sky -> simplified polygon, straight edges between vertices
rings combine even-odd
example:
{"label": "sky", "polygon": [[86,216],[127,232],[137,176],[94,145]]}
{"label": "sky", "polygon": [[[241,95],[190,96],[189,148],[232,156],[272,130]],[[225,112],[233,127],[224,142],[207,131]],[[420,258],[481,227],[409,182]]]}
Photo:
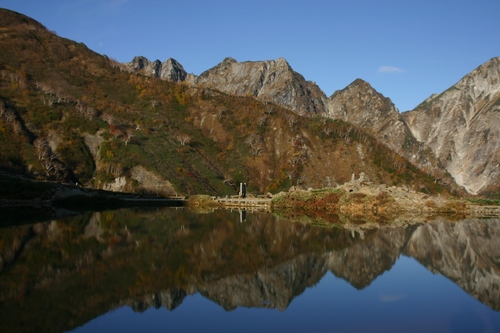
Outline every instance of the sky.
{"label": "sky", "polygon": [[16,11],[31,17],[62,37],[86,44],[90,49],[122,62],[128,62],[138,55],[144,56],[150,60],[174,58],[190,73],[198,75],[229,57],[242,61],[274,60],[281,57],[286,59],[292,68],[307,80],[315,82],[328,96],[345,87],[357,78],[367,81],[379,92],[390,99],[401,112],[412,109],[432,94],[443,92],[475,68],[494,57],[500,56],[500,0],[257,0],[16,0],[0,0],[0,7]]}

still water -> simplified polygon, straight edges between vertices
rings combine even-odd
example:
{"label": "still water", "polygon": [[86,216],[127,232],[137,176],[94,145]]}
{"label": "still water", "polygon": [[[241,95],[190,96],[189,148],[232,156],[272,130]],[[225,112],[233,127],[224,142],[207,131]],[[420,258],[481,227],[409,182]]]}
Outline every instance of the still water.
{"label": "still water", "polygon": [[236,211],[194,212],[184,209],[129,209],[101,212],[91,212],[67,219],[0,227],[0,332],[336,332],[500,332],[500,220],[471,219],[454,222],[439,220],[430,223],[371,228],[361,225],[324,227],[279,218],[267,213],[241,213]]}

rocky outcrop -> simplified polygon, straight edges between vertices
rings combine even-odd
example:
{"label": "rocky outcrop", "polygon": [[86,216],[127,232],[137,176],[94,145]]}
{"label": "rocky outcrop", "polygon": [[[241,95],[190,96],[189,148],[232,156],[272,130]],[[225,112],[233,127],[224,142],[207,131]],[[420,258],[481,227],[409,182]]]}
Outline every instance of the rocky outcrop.
{"label": "rocky outcrop", "polygon": [[500,121],[500,58],[496,57],[480,66],[443,93],[431,96],[414,110],[402,115],[416,139],[430,147],[459,185],[463,186],[469,193],[476,194],[497,191],[500,187]]}
{"label": "rocky outcrop", "polygon": [[107,191],[130,193],[141,193],[151,195],[159,195],[169,197],[176,197],[177,193],[174,187],[169,181],[162,178],[153,172],[148,170],[139,164],[130,169],[130,177],[122,176],[115,177],[112,182],[104,183],[99,183],[98,187]]}
{"label": "rocky outcrop", "polygon": [[167,180],[163,179],[159,176],[152,172],[146,169],[142,166],[136,166],[131,169],[131,178],[137,182],[139,186],[139,191],[144,191],[148,193],[160,194],[166,196],[176,196],[176,192],[172,184]]}
{"label": "rocky outcrop", "polygon": [[367,129],[372,133],[394,139],[401,132],[405,131],[405,126],[400,116],[398,111],[390,99],[377,92],[368,82],[358,78],[345,88],[335,92],[328,98],[328,102],[329,116],[332,118],[341,119],[352,123]]}

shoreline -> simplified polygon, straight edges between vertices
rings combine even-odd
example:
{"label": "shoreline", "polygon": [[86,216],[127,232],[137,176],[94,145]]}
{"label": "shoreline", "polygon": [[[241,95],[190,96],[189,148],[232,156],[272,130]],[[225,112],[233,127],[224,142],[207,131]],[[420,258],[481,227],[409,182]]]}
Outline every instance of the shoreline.
{"label": "shoreline", "polygon": [[470,217],[486,218],[500,217],[500,205],[497,200],[460,198],[435,196],[409,190],[405,187],[388,186],[383,184],[375,185],[361,177],[334,188],[310,189],[306,190],[293,188],[286,192],[256,196],[251,194],[244,198],[238,196],[220,197],[205,195],[194,195],[187,199],[183,197],[167,198],[83,188],[78,186],[49,182],[42,182],[15,177],[0,177],[0,211],[4,217],[5,224],[17,223],[16,219],[56,218],[78,214],[84,211],[140,207],[180,207],[219,208],[264,211],[283,217],[310,221],[307,223],[331,224],[355,222],[356,223],[390,223],[406,216],[413,216],[417,220],[425,220],[437,216],[444,216],[452,220]]}

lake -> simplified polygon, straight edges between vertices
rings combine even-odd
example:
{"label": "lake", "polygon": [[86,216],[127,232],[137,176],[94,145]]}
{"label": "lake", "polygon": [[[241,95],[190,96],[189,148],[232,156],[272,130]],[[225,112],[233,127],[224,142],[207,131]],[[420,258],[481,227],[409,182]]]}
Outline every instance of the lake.
{"label": "lake", "polygon": [[425,224],[373,225],[349,224],[317,225],[288,220],[264,212],[214,211],[194,211],[184,208],[150,208],[90,212],[59,220],[4,226],[0,228],[0,332],[282,332],[500,332],[500,219],[470,219],[451,222],[441,218]]}

